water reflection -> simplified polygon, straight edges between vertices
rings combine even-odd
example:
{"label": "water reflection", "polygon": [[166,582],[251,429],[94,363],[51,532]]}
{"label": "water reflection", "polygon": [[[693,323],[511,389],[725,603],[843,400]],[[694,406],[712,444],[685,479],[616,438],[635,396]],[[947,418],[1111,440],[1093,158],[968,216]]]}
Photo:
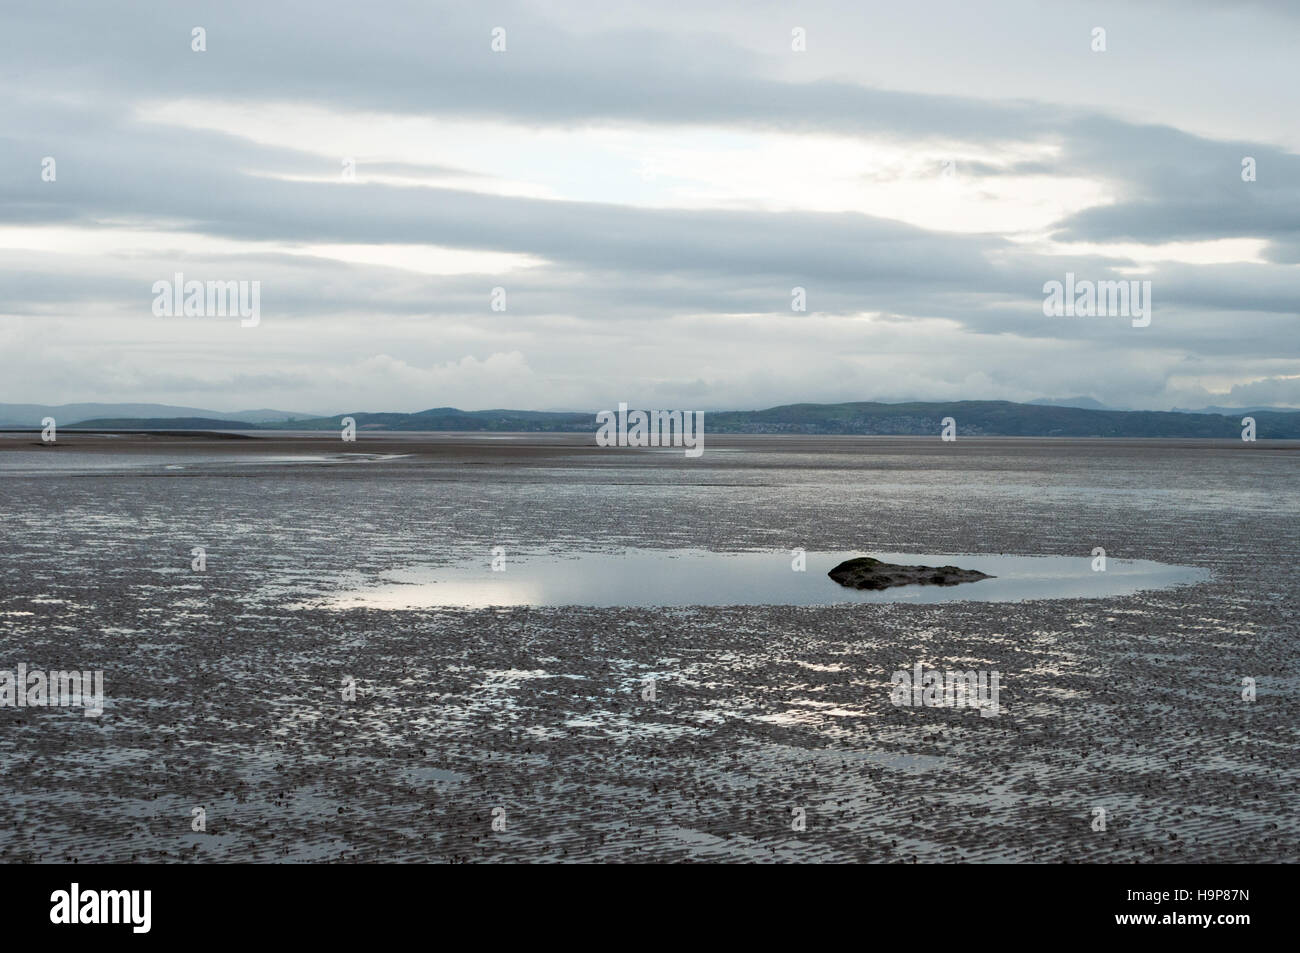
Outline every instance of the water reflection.
{"label": "water reflection", "polygon": [[[1106,571],[1093,571],[1091,557],[1033,556],[974,554],[938,555],[873,552],[807,552],[805,571],[793,571],[789,552],[714,553],[709,551],[628,549],[621,552],[525,556],[509,559],[503,572],[491,570],[488,560],[454,567],[416,568],[385,574],[377,584],[346,592],[328,601],[331,607],[413,608],[515,606],[566,606],[617,607],[767,605],[822,605],[870,602],[1018,601],[1044,599],[1108,597],[1199,582],[1209,578],[1208,570],[1149,561],[1108,559]],[[841,560],[869,554],[891,563],[937,566],[951,564],[988,573],[996,578],[949,587],[911,585],[876,592],[845,589],[826,575]]]}

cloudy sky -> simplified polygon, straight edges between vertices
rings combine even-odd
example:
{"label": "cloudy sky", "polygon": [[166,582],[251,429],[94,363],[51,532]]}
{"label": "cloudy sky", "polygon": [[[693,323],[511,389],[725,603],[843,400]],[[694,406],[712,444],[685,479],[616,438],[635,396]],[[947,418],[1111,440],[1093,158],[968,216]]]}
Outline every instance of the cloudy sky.
{"label": "cloudy sky", "polygon": [[[1300,4],[1147,3],[575,2],[81,2],[6,0],[0,15],[0,402],[154,401],[225,410],[265,407],[316,413],[444,407],[596,410],[623,401],[647,407],[752,408],[798,401],[1092,398],[1123,408],[1300,403]],[[1043,284],[1069,273],[1086,280],[1150,280],[1153,312],[1148,328],[1119,317],[1045,318]],[[187,280],[260,281],[260,320],[155,315],[153,285],[180,272]],[[806,289],[806,311],[791,310],[793,288]],[[1254,159],[1255,181],[1243,181],[1244,158]]]}

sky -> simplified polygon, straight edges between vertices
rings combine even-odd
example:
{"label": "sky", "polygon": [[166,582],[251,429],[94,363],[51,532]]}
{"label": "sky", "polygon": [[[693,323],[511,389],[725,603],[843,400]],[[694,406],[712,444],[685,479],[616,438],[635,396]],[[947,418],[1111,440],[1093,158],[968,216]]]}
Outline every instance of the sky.
{"label": "sky", "polygon": [[[0,10],[0,402],[156,402],[230,411],[264,407],[318,414],[441,407],[593,410],[610,407],[750,409],[800,401],[1092,398],[1117,408],[1300,405],[1300,2],[1168,3],[564,2],[83,2],[7,0]],[[1150,324],[1115,315],[1046,316],[1045,283],[1149,280]],[[186,281],[257,283],[256,323],[226,314],[158,314],[156,287],[180,272]]]}

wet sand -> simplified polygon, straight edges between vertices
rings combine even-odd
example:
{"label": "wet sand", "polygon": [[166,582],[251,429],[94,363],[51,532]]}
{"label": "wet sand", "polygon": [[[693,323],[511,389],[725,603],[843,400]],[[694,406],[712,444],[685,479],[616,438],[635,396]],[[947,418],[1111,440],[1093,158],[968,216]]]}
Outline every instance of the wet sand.
{"label": "wet sand", "polygon": [[[1300,587],[1300,443],[1232,442],[709,436],[705,455],[596,448],[588,435],[417,435],[186,437],[60,434],[56,447],[40,447],[38,434],[0,435],[0,667],[104,669],[107,710],[96,720],[74,710],[0,708],[0,861],[909,861],[1244,862],[1300,860],[1300,618],[1295,607]],[[294,608],[390,570],[456,563],[502,546],[507,556],[636,547],[780,552],[788,549],[1086,556],[1097,545],[1111,556],[1204,567],[1213,578],[1196,586],[1097,600],[812,607],[412,610]],[[890,704],[890,673],[915,665],[1000,671],[1002,715]],[[206,572],[190,570],[192,547],[206,547]],[[207,810],[206,832],[191,831],[192,808]],[[1241,700],[1245,676],[1257,679],[1258,700]],[[356,701],[340,697],[345,675],[357,679]],[[791,830],[792,808],[806,811],[806,830]],[[1092,830],[1097,807],[1107,810],[1106,831]]]}

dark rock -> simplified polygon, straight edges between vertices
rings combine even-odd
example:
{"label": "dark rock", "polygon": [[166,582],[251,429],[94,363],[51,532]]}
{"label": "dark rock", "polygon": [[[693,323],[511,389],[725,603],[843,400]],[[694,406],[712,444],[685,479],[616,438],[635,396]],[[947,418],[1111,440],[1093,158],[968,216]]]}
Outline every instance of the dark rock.
{"label": "dark rock", "polygon": [[879,590],[902,585],[928,585],[951,586],[966,582],[973,582],[992,577],[979,571],[963,569],[951,565],[939,567],[889,564],[870,557],[859,557],[842,562],[827,574],[841,585],[856,589]]}

